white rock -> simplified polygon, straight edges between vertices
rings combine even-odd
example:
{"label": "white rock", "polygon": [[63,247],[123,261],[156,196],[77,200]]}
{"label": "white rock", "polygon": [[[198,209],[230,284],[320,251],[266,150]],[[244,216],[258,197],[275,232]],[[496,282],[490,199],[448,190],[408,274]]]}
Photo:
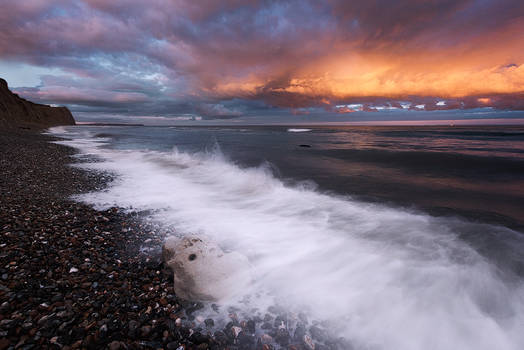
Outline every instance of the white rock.
{"label": "white rock", "polygon": [[163,259],[172,270],[174,274],[174,291],[180,297],[191,300],[213,301],[229,299],[238,293],[242,293],[251,280],[249,260],[244,256],[236,252],[226,253],[214,242],[193,236],[183,238],[169,237],[165,242],[163,248]]}
{"label": "white rock", "polygon": [[237,326],[233,326],[232,328],[231,326],[231,329],[233,333],[235,338],[237,338],[240,333],[242,330],[243,329]]}

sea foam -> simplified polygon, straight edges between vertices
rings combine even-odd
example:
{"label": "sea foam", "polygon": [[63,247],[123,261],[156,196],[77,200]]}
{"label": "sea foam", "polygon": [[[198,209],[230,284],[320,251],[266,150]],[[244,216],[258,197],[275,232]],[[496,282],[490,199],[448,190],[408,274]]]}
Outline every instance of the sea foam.
{"label": "sea foam", "polygon": [[289,132],[307,132],[312,131],[312,129],[300,128],[290,128],[286,130]]}
{"label": "sea foam", "polygon": [[[225,249],[242,253],[249,259],[255,282],[240,293],[251,296],[250,307],[264,307],[277,301],[293,310],[306,309],[311,318],[328,321],[338,333],[351,341],[356,348],[373,349],[524,349],[524,287],[520,279],[510,273],[504,273],[475,249],[460,239],[461,234],[481,234],[489,232],[503,239],[508,236],[523,245],[515,232],[499,227],[468,223],[454,219],[436,218],[395,208],[358,201],[351,198],[322,193],[308,187],[288,186],[274,176],[269,165],[241,169],[219,151],[195,153],[187,153],[174,149],[170,152],[115,150],[100,147],[105,141],[84,135],[73,135],[71,141],[63,142],[79,148],[83,152],[97,155],[105,161],[83,165],[90,168],[114,173],[119,176],[108,190],[81,195],[78,199],[100,208],[118,206],[135,210],[153,210],[155,221],[176,226],[177,234],[210,236]],[[236,300],[221,300],[227,305]]]}

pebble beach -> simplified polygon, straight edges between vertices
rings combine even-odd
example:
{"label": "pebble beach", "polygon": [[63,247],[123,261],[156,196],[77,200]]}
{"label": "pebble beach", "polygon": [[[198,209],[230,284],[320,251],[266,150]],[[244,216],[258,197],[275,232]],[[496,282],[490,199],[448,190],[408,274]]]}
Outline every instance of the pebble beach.
{"label": "pebble beach", "polygon": [[111,180],[111,175],[85,171],[70,164],[83,161],[75,157],[73,149],[53,143],[56,138],[30,130],[7,130],[0,133],[0,190],[0,349],[266,349],[349,349],[351,345],[338,341],[330,341],[320,327],[309,325],[304,317],[293,320],[293,328],[283,326],[290,324],[287,313],[272,307],[267,312],[241,316],[228,309],[230,316],[226,323],[196,315],[204,304],[180,299],[174,294],[172,272],[163,265],[161,248],[165,233],[153,224],[141,219],[141,213],[127,213],[116,207],[101,212],[71,199],[72,195],[103,189]]}

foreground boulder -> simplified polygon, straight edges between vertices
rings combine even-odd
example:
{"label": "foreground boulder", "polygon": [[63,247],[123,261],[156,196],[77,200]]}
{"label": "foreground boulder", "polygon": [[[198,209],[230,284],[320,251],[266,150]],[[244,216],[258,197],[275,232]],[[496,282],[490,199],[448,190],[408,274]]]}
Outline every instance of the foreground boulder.
{"label": "foreground boulder", "polygon": [[70,111],[65,107],[53,107],[46,105],[34,103],[26,100],[11,92],[6,81],[0,78],[0,128],[22,128],[41,129],[61,125],[75,125],[75,121]]}
{"label": "foreground boulder", "polygon": [[242,292],[251,280],[249,263],[246,257],[236,252],[225,253],[216,243],[193,236],[183,238],[169,237],[165,242],[163,248],[163,260],[172,269],[174,276],[174,289],[177,296],[190,300],[213,301],[229,299]]}

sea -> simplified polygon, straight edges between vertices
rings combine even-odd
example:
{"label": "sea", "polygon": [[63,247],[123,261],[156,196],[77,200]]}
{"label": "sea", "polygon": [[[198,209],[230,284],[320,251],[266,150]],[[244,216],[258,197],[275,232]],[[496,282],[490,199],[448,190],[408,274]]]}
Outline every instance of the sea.
{"label": "sea", "polygon": [[80,156],[90,160],[76,166],[112,173],[115,178],[108,188],[74,197],[99,209],[117,206],[129,211],[149,212],[150,219],[181,235],[199,235],[211,238],[227,251],[239,252],[248,258],[255,279],[251,286],[230,286],[238,289],[238,307],[256,310],[278,302],[292,312],[303,312],[349,342],[354,349],[516,349],[524,349],[524,126],[318,126],[297,125],[259,126],[103,126],[84,125],[53,128],[50,132],[65,139],[61,143],[77,148]]}

